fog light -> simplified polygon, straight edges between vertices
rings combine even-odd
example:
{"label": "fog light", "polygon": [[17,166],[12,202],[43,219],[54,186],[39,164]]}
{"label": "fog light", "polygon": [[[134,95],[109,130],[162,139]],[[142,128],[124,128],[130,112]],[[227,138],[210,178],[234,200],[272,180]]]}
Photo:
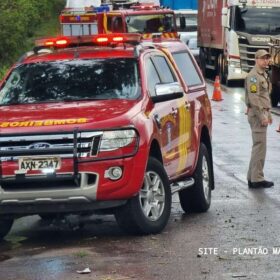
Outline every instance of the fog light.
{"label": "fog light", "polygon": [[112,180],[117,180],[121,178],[123,172],[121,167],[111,167],[105,171],[104,177],[107,178],[111,179]]}

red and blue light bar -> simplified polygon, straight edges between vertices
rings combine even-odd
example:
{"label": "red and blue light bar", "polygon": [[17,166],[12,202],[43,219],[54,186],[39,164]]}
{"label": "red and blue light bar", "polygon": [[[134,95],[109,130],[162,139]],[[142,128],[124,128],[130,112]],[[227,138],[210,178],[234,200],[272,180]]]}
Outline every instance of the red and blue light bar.
{"label": "red and blue light bar", "polygon": [[128,43],[139,43],[141,40],[141,34],[135,33],[116,33],[112,34],[103,34],[88,36],[83,36],[61,37],[54,37],[39,39],[35,41],[35,47],[63,48],[71,46],[86,45],[84,44],[91,45],[105,45],[109,44]]}

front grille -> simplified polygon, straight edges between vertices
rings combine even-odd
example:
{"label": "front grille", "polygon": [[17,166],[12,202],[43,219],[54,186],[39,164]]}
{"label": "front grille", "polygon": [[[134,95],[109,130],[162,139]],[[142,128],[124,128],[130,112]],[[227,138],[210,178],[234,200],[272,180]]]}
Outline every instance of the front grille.
{"label": "front grille", "polygon": [[255,52],[260,49],[266,49],[268,52],[269,50],[269,49],[266,45],[266,47],[258,45],[250,45],[248,40],[247,39],[243,37],[239,37],[239,43],[240,57],[241,69],[246,72],[248,72],[254,67],[255,63]]}
{"label": "front grille", "polygon": [[71,158],[76,157],[80,158],[94,156],[97,154],[102,132],[81,132],[75,131],[71,133],[68,132],[56,134],[44,133],[46,134],[33,134],[19,135],[15,134],[11,135],[0,136],[0,159],[2,162],[7,161],[14,161],[23,156],[33,156],[56,155],[62,158]]}

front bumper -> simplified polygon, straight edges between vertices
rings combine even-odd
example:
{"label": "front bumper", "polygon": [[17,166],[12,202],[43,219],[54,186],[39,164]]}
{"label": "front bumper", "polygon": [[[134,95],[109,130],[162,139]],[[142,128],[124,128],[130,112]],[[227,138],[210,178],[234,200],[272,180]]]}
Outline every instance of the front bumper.
{"label": "front bumper", "polygon": [[[71,160],[63,160],[63,170],[54,175],[34,174],[27,174],[23,177],[16,175],[2,175],[0,183],[0,213],[7,210],[13,213],[22,207],[22,211],[30,211],[35,214],[37,209],[41,210],[45,208],[50,211],[69,211],[73,208],[79,210],[98,207],[107,201],[125,200],[137,194],[142,184],[145,170],[145,160],[141,153],[137,153],[134,157],[115,160],[110,160],[99,162],[91,162],[79,163],[78,168],[79,172],[75,175],[71,170]],[[109,168],[116,166],[120,167],[123,171],[122,177],[118,180],[112,180],[106,177],[106,172]],[[13,163],[11,169],[15,168],[16,163]],[[61,204],[60,208],[56,206]]]}
{"label": "front bumper", "polygon": [[26,201],[2,202],[0,205],[0,214],[7,216],[22,216],[27,215],[48,213],[61,214],[80,213],[89,211],[93,212],[97,210],[112,209],[123,205],[128,201],[126,200],[102,201],[98,201],[92,202],[83,197],[77,198],[79,197],[71,199],[52,199],[46,200]]}
{"label": "front bumper", "polygon": [[[95,140],[100,138],[99,132],[85,132],[79,133],[75,131],[74,134],[68,133],[53,134],[47,133],[25,135],[25,138],[18,135],[6,135],[1,138],[2,151],[0,147],[0,214],[21,213],[57,212],[81,211],[104,207],[112,207],[110,201],[125,201],[138,193],[142,185],[147,161],[147,148],[139,148],[137,140],[131,152],[124,155],[120,154],[102,159],[98,156],[91,156],[92,152],[95,148]],[[23,169],[20,163],[20,159],[25,158],[32,160],[36,158],[45,158],[60,157],[61,163],[56,170],[52,169],[52,171]],[[113,167],[123,170],[121,176],[117,179],[112,180],[108,175],[108,170]],[[113,203],[114,208],[119,203]],[[47,143],[51,147],[45,147]]]}

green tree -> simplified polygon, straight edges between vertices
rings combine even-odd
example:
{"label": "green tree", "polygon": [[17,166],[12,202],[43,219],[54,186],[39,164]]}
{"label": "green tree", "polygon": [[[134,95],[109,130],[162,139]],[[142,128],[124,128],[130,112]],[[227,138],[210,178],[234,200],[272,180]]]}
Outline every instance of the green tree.
{"label": "green tree", "polygon": [[31,48],[34,40],[37,35],[38,37],[54,35],[53,32],[59,32],[58,16],[66,1],[62,0],[1,0],[0,3],[0,76],[1,79],[8,66],[15,62],[18,57],[24,52]]}

